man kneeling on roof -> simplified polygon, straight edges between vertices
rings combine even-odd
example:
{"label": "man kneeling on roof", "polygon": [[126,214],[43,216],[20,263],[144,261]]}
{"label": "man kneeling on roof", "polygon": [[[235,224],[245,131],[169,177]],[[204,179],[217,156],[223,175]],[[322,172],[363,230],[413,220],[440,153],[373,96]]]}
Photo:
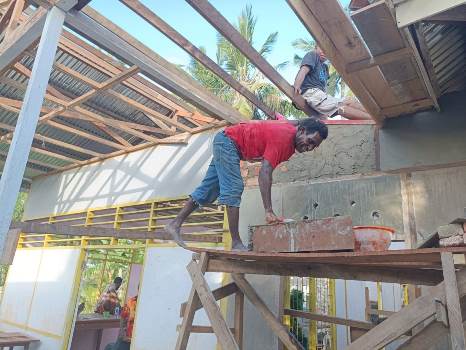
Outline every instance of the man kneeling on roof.
{"label": "man kneeling on roof", "polygon": [[179,245],[185,246],[180,234],[181,226],[190,214],[200,206],[212,203],[218,198],[218,203],[226,206],[230,231],[232,240],[232,249],[246,251],[247,249],[241,241],[238,229],[239,221],[239,209],[244,186],[240,168],[240,160],[262,162],[258,180],[265,212],[265,221],[269,224],[284,221],[273,212],[271,200],[272,172],[280,163],[289,159],[296,151],[300,153],[314,150],[327,138],[328,132],[327,126],[317,119],[309,118],[297,121],[278,120],[258,121],[249,121],[230,126],[216,135],[213,142],[213,157],[204,179],[200,185],[191,195],[175,219],[165,226],[165,229]]}

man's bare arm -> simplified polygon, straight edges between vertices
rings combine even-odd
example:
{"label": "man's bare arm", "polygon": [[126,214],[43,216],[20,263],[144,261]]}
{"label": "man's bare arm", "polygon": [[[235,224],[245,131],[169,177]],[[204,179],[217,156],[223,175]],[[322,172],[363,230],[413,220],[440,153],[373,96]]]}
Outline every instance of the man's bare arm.
{"label": "man's bare arm", "polygon": [[306,65],[303,65],[298,72],[295,79],[294,86],[294,90],[295,94],[301,94],[300,88],[304,80],[305,76],[309,73],[310,69],[310,67]]}
{"label": "man's bare arm", "polygon": [[258,181],[265,212],[266,223],[270,224],[280,222],[284,221],[275,215],[272,208],[271,196],[272,178],[273,169],[271,165],[268,161],[264,159],[260,170],[259,175]]}

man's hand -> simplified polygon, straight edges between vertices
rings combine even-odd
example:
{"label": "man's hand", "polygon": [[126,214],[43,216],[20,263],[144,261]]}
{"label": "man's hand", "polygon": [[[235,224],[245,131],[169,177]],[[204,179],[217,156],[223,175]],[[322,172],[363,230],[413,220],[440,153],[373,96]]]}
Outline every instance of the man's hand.
{"label": "man's hand", "polygon": [[295,95],[301,95],[301,88],[300,90],[299,86],[293,86]]}
{"label": "man's hand", "polygon": [[274,224],[281,223],[285,220],[281,217],[278,217],[271,209],[270,211],[266,211],[265,218],[267,224]]}

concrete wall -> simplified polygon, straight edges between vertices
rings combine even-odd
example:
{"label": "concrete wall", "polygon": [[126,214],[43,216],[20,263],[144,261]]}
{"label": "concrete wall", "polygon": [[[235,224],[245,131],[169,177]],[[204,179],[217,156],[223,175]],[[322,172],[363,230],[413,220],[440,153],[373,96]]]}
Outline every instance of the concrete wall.
{"label": "concrete wall", "polygon": [[443,96],[440,100],[441,112],[429,111],[422,112],[411,115],[386,120],[384,126],[380,131],[380,165],[382,171],[404,168],[423,166],[439,165],[466,161],[466,91],[453,93]]}
{"label": "concrete wall", "polygon": [[[150,148],[58,174],[39,178],[33,181],[25,211],[25,218],[29,219],[58,213],[112,205],[127,202],[140,201],[153,198],[172,197],[189,194],[202,180],[211,158],[211,145],[215,130],[193,136],[187,145],[167,145]],[[291,160],[282,164],[275,172],[275,182],[287,182],[312,178],[320,178],[370,172],[375,169],[374,132],[374,125],[365,124],[361,125],[329,125],[329,137],[316,151],[293,156]],[[251,176],[257,176],[254,171]]]}

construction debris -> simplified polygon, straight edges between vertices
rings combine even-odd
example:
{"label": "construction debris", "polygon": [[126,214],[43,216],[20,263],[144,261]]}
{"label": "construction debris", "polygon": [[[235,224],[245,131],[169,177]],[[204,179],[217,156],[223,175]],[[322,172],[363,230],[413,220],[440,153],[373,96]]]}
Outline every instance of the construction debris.
{"label": "construction debris", "polygon": [[439,244],[440,247],[446,247],[461,246],[466,245],[466,241],[465,224],[461,223],[453,222],[453,223],[446,225],[441,226],[437,228],[438,235],[440,239]]}

